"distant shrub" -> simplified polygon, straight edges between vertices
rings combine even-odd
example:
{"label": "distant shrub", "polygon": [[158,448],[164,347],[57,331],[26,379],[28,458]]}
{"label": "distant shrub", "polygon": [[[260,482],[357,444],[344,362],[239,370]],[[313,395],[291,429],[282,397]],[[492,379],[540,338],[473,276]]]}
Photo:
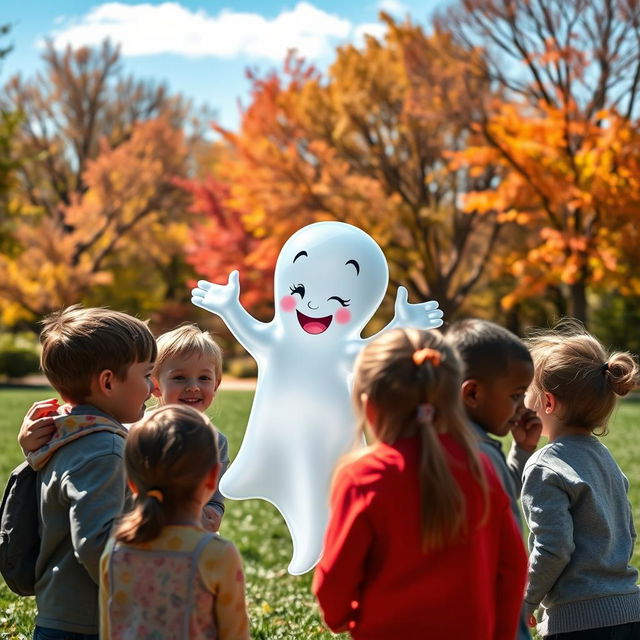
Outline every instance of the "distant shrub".
{"label": "distant shrub", "polygon": [[238,378],[251,378],[257,376],[257,364],[254,359],[249,356],[245,356],[243,357],[239,357],[227,360],[226,370],[230,376]]}
{"label": "distant shrub", "polygon": [[9,347],[0,351],[0,375],[4,375],[10,378],[19,378],[38,371],[39,365],[39,357],[38,353],[26,348],[18,347]]}
{"label": "distant shrub", "polygon": [[0,332],[0,377],[19,378],[39,371],[39,355],[40,351],[38,339],[36,335],[28,332],[17,333],[5,332]]}

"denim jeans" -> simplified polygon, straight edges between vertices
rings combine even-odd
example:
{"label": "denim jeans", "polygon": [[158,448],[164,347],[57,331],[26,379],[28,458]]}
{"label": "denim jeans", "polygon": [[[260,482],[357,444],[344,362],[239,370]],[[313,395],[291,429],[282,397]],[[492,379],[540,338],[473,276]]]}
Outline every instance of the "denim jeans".
{"label": "denim jeans", "polygon": [[34,630],[33,640],[99,640],[98,634],[85,634],[60,630],[59,629],[55,629],[36,626]]}
{"label": "denim jeans", "polygon": [[544,636],[544,640],[636,640],[640,639],[640,622],[633,623],[580,631],[565,633],[555,634]]}

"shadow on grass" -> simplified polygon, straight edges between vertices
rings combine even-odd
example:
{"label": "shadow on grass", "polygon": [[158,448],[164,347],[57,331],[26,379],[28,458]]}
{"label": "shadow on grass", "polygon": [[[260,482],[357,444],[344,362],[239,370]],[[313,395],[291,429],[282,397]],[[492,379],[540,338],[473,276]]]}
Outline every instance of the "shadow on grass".
{"label": "shadow on grass", "polygon": [[50,385],[44,384],[37,384],[25,383],[18,381],[14,382],[10,381],[0,382],[0,390],[21,389],[45,390],[49,390],[51,389]]}

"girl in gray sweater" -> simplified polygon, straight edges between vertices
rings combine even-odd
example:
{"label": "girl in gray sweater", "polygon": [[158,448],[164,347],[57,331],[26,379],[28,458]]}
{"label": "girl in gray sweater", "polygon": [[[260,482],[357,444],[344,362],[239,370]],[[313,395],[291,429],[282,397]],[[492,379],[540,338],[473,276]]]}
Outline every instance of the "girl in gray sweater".
{"label": "girl in gray sweater", "polygon": [[541,606],[538,631],[545,639],[562,640],[630,640],[640,638],[640,594],[637,571],[630,563],[636,536],[628,496],[628,482],[608,450],[595,436],[604,434],[617,397],[626,395],[636,384],[638,368],[632,356],[626,352],[608,355],[597,340],[576,323],[567,324],[531,339],[530,346],[535,368],[534,379],[527,396],[529,406],[538,412],[549,443],[530,457],[523,472],[522,505],[530,531],[529,576],[525,599],[530,615]]}

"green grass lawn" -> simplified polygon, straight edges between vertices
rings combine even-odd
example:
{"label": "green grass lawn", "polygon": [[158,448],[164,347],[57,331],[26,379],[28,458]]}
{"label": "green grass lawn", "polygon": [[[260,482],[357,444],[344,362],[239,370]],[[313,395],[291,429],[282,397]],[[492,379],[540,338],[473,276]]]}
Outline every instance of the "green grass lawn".
{"label": "green grass lawn", "polygon": [[[243,555],[247,585],[247,596],[253,638],[257,640],[274,640],[281,639],[314,640],[346,637],[333,635],[323,627],[316,605],[310,591],[311,573],[301,576],[291,576],[286,571],[292,552],[291,540],[283,520],[275,508],[267,502],[256,500],[243,501],[228,501],[221,534],[235,542]],[[611,433],[604,439],[629,479],[636,523],[640,523],[640,441],[635,433],[640,419],[640,398],[621,403],[611,425]],[[3,487],[8,474],[23,458],[15,438],[23,415],[32,402],[54,395],[49,388],[21,389],[0,389],[0,479]],[[210,413],[213,420],[227,435],[232,459],[239,447],[251,404],[252,393],[241,391],[222,391]],[[2,582],[0,586],[0,638],[22,639],[31,638],[35,608],[34,599],[15,596]],[[634,564],[640,566],[640,549],[636,549]]]}

